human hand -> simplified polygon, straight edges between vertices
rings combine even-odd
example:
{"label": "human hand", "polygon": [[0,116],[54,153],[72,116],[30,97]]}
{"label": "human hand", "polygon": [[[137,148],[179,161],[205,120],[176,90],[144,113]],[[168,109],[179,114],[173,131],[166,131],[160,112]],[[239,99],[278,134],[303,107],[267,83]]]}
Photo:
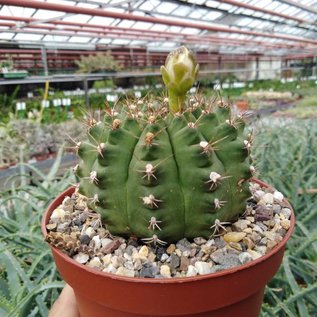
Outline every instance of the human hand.
{"label": "human hand", "polygon": [[80,317],[77,306],[77,304],[74,292],[72,288],[67,284],[66,284],[59,297],[53,305],[49,313],[49,317]]}

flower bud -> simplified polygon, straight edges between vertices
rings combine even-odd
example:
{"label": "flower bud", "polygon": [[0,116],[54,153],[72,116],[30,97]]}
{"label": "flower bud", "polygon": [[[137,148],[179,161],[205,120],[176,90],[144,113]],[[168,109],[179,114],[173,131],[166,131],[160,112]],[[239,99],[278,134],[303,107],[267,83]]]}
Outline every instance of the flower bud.
{"label": "flower bud", "polygon": [[173,112],[181,112],[183,108],[184,99],[187,92],[192,86],[196,79],[198,74],[199,66],[196,62],[193,53],[183,46],[170,53],[166,59],[165,66],[161,66],[161,71],[163,80],[168,90],[169,100],[170,107]]}

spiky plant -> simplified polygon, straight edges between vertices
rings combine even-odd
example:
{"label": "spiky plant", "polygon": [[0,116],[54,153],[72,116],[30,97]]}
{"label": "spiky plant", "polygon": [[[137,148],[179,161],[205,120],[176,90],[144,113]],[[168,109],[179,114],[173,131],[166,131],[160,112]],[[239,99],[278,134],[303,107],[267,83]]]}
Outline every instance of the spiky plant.
{"label": "spiky plant", "polygon": [[165,66],[161,67],[162,76],[168,91],[168,97],[161,100],[140,100],[136,102],[130,102],[118,109],[112,109],[107,113],[103,122],[91,121],[88,133],[88,141],[76,143],[80,162],[76,169],[80,179],[79,192],[88,197],[89,207],[99,213],[111,234],[125,236],[136,236],[144,241],[157,243],[174,242],[184,237],[189,239],[200,236],[209,237],[217,224],[237,218],[245,209],[246,200],[250,195],[248,182],[252,168],[249,162],[249,147],[251,140],[245,138],[243,133],[245,124],[242,118],[233,118],[229,107],[220,102],[217,106],[214,101],[207,101],[200,97],[193,97],[186,100],[186,94],[195,81],[198,73],[198,67],[192,53],[186,47],[181,47],[167,56]]}

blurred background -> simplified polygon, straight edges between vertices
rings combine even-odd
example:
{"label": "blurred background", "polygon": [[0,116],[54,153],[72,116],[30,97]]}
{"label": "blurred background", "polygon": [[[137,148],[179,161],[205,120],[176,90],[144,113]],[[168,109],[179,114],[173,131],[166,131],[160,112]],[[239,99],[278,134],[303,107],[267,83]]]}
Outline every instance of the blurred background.
{"label": "blurred background", "polygon": [[248,129],[255,131],[256,139],[252,150],[258,177],[276,187],[289,199],[294,208],[297,221],[296,230],[288,246],[281,269],[266,290],[261,316],[317,316],[317,91],[317,0],[311,0],[79,0],[0,0],[0,316],[47,316],[49,309],[63,287],[47,246],[43,241],[40,231],[40,219],[49,202],[58,194],[76,181],[71,169],[77,162],[74,145],[85,135],[84,121],[91,116],[101,118],[105,110],[129,98],[135,100],[150,94],[160,97],[166,95],[161,79],[159,69],[170,51],[183,44],[194,52],[201,69],[197,82],[190,92],[212,98],[216,96],[229,100],[235,114],[248,114]]}

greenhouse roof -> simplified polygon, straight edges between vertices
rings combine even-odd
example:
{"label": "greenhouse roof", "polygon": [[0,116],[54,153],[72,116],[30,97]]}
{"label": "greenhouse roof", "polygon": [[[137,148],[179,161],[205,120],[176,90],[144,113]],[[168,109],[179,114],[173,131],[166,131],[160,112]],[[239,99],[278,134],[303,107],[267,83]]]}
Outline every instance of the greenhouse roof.
{"label": "greenhouse roof", "polygon": [[130,48],[141,47],[149,51],[168,51],[177,46],[184,44],[195,51],[202,51],[229,54],[254,54],[283,56],[292,54],[317,55],[317,0],[171,0],[165,1],[153,0],[0,0],[0,48],[13,44],[21,47],[45,47],[51,49],[83,49],[91,50],[118,47]]}

